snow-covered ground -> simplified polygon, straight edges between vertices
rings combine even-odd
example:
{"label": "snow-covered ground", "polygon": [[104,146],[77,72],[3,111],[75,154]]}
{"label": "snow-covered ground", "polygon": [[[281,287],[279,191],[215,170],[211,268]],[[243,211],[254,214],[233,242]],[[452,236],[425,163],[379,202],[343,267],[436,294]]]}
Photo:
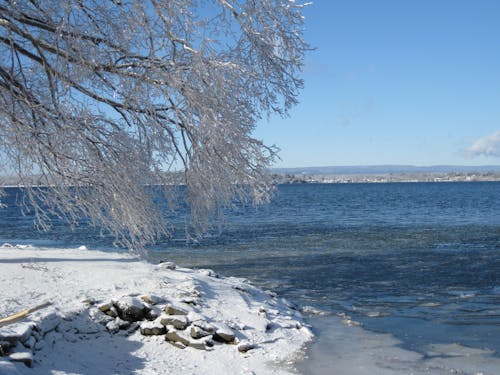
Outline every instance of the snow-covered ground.
{"label": "snow-covered ground", "polygon": [[0,374],[272,374],[287,374],[294,371],[294,362],[303,357],[305,344],[313,338],[310,330],[304,325],[300,313],[284,300],[254,287],[241,279],[220,277],[210,270],[174,269],[174,265],[167,263],[155,265],[136,259],[132,255],[88,250],[84,247],[73,249],[38,248],[25,245],[12,246],[4,243],[0,248],[0,319],[46,302],[51,304],[32,313],[21,321],[0,327]]}

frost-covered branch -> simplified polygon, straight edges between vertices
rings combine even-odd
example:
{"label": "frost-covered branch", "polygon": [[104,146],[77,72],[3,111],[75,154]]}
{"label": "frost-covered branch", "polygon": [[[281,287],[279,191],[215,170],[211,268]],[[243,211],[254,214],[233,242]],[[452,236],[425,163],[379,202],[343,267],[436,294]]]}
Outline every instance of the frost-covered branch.
{"label": "frost-covered branch", "polygon": [[[256,123],[264,115],[275,113],[286,115],[289,108],[295,104],[302,81],[299,76],[308,45],[302,40],[303,26],[302,5],[290,0],[138,1],[63,0],[17,1],[0,0],[0,145],[2,149],[1,168],[8,174],[16,173],[22,184],[28,187],[28,197],[35,208],[40,225],[46,227],[52,214],[66,217],[75,225],[84,217],[114,233],[122,243],[130,247],[141,246],[167,233],[161,210],[152,201],[158,191],[150,186],[162,186],[167,197],[171,197],[169,187],[180,182],[170,172],[181,171],[195,230],[200,234],[234,197],[259,203],[268,199],[271,185],[266,169],[276,157],[276,148],[266,146],[251,136]],[[50,186],[46,189],[36,189],[40,185]]]}

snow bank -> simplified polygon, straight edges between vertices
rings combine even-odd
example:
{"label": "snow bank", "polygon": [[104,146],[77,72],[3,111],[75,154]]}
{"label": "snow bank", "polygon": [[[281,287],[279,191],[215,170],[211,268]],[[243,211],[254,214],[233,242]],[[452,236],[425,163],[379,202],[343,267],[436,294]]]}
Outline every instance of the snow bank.
{"label": "snow bank", "polygon": [[293,372],[293,363],[304,355],[304,345],[313,338],[310,330],[304,326],[301,315],[284,300],[268,294],[237,278],[221,278],[212,271],[177,268],[171,263],[153,265],[126,254],[90,251],[83,247],[76,249],[45,249],[28,246],[11,246],[4,244],[0,249],[1,318],[48,301],[52,304],[31,314],[26,319],[0,328],[0,374],[74,374],[98,373],[143,374],[285,374]]}

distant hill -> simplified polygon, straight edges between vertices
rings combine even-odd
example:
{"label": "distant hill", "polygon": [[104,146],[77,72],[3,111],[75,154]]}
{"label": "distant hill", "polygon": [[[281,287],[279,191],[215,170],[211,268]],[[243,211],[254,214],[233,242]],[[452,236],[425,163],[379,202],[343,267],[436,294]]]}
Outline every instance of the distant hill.
{"label": "distant hill", "polygon": [[327,166],[319,167],[275,168],[270,169],[272,173],[287,174],[298,174],[319,175],[323,174],[330,175],[369,175],[374,174],[378,175],[383,174],[404,174],[409,173],[413,174],[432,173],[477,173],[500,172],[500,166],[452,166],[448,165],[426,166],[396,165],[376,165],[372,166]]}

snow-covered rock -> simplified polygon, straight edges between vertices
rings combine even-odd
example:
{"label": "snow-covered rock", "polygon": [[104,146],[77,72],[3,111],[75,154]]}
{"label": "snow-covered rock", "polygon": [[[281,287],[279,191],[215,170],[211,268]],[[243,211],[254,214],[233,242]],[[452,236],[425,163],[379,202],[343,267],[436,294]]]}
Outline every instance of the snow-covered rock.
{"label": "snow-covered rock", "polygon": [[159,317],[161,324],[162,324],[166,326],[168,325],[172,325],[173,326],[177,329],[182,330],[186,329],[189,324],[189,322],[186,316],[187,315],[169,315],[163,314]]}
{"label": "snow-covered rock", "polygon": [[120,330],[128,329],[130,326],[131,322],[127,321],[124,320],[118,317],[113,320],[107,323],[106,327],[110,333],[116,333]]}
{"label": "snow-covered rock", "polygon": [[226,324],[222,323],[216,323],[215,326],[215,330],[214,339],[218,341],[227,342],[233,342],[235,338],[235,335],[232,329],[227,326]]}
{"label": "snow-covered rock", "polygon": [[156,319],[155,321],[144,321],[140,323],[140,330],[141,334],[146,335],[162,335],[166,333],[166,327],[160,321],[160,319]]}
{"label": "snow-covered rock", "polygon": [[35,329],[43,335],[47,333],[56,329],[62,320],[61,316],[54,312],[49,312],[42,315],[40,314],[36,315],[36,317],[32,319],[35,324]]}
{"label": "snow-covered rock", "polygon": [[[193,323],[194,326],[198,327],[204,331],[211,333],[214,333],[215,331],[215,327],[211,324],[207,322],[204,320],[196,320],[192,319]],[[189,314],[188,317],[189,319]]]}
{"label": "snow-covered rock", "polygon": [[191,325],[190,328],[190,336],[195,339],[198,339],[211,335],[211,333],[195,325]]}
{"label": "snow-covered rock", "polygon": [[166,337],[167,340],[173,342],[177,342],[181,343],[186,346],[188,346],[190,341],[190,339],[189,335],[185,332],[176,330],[175,327],[171,326],[167,326],[167,330]]}
{"label": "snow-covered rock", "polygon": [[147,308],[139,298],[135,297],[126,296],[112,302],[117,310],[118,314],[120,318],[129,322],[135,322],[144,319]]}
{"label": "snow-covered rock", "polygon": [[153,305],[154,306],[150,306],[148,311],[146,311],[145,316],[146,319],[152,321],[158,318],[162,313],[162,309],[157,306]]}
{"label": "snow-covered rock", "polygon": [[21,362],[25,364],[26,366],[31,367],[33,366],[33,355],[31,352],[27,351],[23,351],[19,352],[15,352],[9,355],[9,359],[14,362]]}
{"label": "snow-covered rock", "polygon": [[0,328],[0,341],[6,341],[11,343],[24,342],[28,340],[33,330],[34,324],[30,322],[28,323],[22,322],[14,323]]}
{"label": "snow-covered rock", "polygon": [[247,341],[243,341],[239,343],[237,347],[239,352],[244,353],[248,352],[248,351],[253,349],[256,348],[256,345]]}

